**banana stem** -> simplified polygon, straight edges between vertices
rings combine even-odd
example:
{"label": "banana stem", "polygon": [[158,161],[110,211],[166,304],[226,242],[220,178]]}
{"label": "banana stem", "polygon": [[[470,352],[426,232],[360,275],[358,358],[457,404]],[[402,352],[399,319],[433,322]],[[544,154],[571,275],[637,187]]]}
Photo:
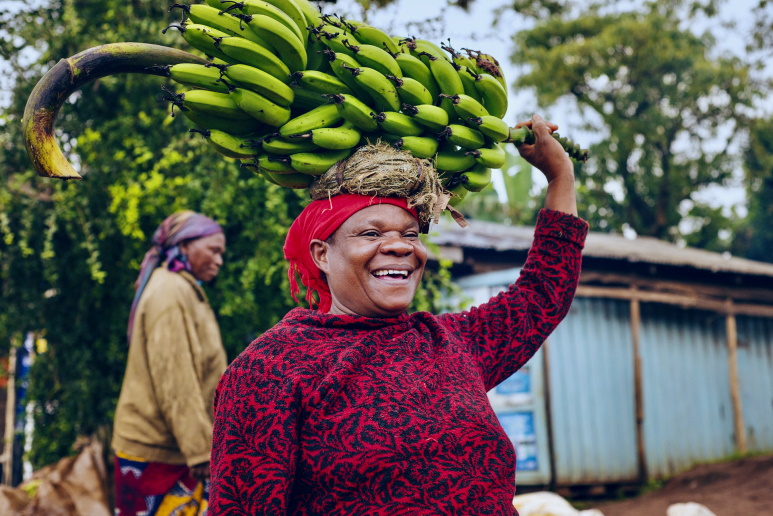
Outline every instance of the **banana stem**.
{"label": "banana stem", "polygon": [[206,64],[206,60],[184,51],[159,45],[131,42],[122,42],[93,47],[68,58],[62,59],[40,79],[28,98],[22,121],[22,126],[26,148],[35,169],[40,176],[62,179],[77,179],[81,178],[63,154],[54,136],[54,122],[62,105],[71,94],[91,82],[102,77],[122,73],[140,73],[165,76],[162,66],[186,62]]}
{"label": "banana stem", "polygon": [[[552,137],[560,143],[571,159],[577,161],[586,162],[588,157],[588,149],[582,149],[576,144],[569,139],[561,136],[557,133],[552,133]],[[509,132],[509,136],[505,141],[519,146],[523,144],[533,144],[535,141],[534,132],[529,128],[524,126],[519,128],[510,128]]]}

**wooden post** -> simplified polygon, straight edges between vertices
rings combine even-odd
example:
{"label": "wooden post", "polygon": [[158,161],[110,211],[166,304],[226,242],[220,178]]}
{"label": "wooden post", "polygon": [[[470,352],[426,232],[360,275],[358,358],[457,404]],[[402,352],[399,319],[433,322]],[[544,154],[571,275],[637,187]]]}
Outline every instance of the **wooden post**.
{"label": "wooden post", "polygon": [[543,356],[543,370],[545,401],[545,415],[547,430],[547,447],[549,459],[550,477],[548,488],[551,492],[555,490],[557,478],[556,470],[556,466],[554,454],[554,440],[551,403],[550,376],[550,366],[548,341],[547,340],[542,344]]}
{"label": "wooden post", "polygon": [[738,371],[738,367],[737,346],[738,347],[736,318],[733,309],[733,300],[727,299],[726,329],[727,339],[730,393],[732,402],[733,410],[735,437],[737,452],[743,454],[747,453],[747,448],[745,428],[743,414]]}
{"label": "wooden post", "polygon": [[630,301],[630,314],[631,328],[632,350],[634,361],[634,383],[635,405],[638,479],[641,484],[646,483],[648,477],[643,425],[644,425],[643,386],[642,361],[641,363],[640,344],[641,312],[640,302],[636,294],[636,289],[634,286],[634,295]]}
{"label": "wooden post", "polygon": [[3,476],[2,483],[6,485],[12,485],[13,477],[13,451],[15,431],[16,391],[15,385],[17,348],[12,345],[10,349],[9,360],[5,422],[5,430],[3,451],[2,456]]}

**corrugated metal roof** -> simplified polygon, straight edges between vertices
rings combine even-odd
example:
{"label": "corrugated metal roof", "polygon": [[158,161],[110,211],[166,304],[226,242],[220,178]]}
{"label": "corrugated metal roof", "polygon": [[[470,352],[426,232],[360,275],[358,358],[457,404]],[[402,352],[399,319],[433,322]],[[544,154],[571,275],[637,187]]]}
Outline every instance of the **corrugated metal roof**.
{"label": "corrugated metal roof", "polygon": [[[650,237],[638,237],[634,239],[628,239],[618,234],[591,232],[588,236],[583,254],[588,257],[616,259],[632,262],[684,266],[713,271],[773,277],[773,264],[734,257],[694,248],[682,247]],[[533,237],[533,227],[523,226],[509,226],[488,222],[470,220],[467,228],[461,228],[450,219],[443,218],[438,225],[431,227],[430,239],[433,243],[443,246],[455,246],[465,248],[488,249],[499,251],[526,250],[530,247]]]}

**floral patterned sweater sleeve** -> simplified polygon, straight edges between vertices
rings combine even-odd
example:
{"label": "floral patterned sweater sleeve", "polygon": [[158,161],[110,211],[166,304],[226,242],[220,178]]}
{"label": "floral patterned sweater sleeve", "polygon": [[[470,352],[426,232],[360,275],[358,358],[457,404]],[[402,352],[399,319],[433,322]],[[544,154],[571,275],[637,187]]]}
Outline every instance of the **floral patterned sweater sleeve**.
{"label": "floral patterned sweater sleeve", "polygon": [[578,284],[581,266],[581,253],[588,230],[587,222],[577,217],[557,211],[544,209],[539,212],[533,243],[518,280],[507,289],[484,304],[465,312],[446,315],[439,317],[452,333],[459,334],[471,347],[470,352],[478,359],[483,371],[486,389],[490,389],[505,380],[528,361],[568,312]]}

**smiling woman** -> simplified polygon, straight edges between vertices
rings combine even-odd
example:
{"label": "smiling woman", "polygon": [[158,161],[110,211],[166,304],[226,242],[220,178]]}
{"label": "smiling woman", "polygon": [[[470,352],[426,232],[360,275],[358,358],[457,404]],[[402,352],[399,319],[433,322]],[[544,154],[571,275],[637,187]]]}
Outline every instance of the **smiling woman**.
{"label": "smiling woman", "polygon": [[306,288],[310,309],[295,308],[280,322],[256,340],[230,365],[218,386],[213,444],[211,509],[213,514],[330,515],[335,514],[400,515],[517,514],[512,503],[515,487],[515,451],[487,400],[487,391],[517,371],[535,352],[568,311],[578,281],[581,251],[588,225],[575,216],[573,166],[558,142],[549,135],[557,128],[536,116],[524,124],[534,128],[536,143],[520,146],[522,156],[544,172],[549,182],[546,209],[539,214],[534,243],[520,278],[508,291],[467,312],[435,315],[423,312],[406,313],[423,274],[428,255],[418,237],[449,202],[431,163],[385,146],[366,146],[316,180],[310,189],[312,201],[290,227],[285,246],[292,296],[300,294],[297,277]]}

